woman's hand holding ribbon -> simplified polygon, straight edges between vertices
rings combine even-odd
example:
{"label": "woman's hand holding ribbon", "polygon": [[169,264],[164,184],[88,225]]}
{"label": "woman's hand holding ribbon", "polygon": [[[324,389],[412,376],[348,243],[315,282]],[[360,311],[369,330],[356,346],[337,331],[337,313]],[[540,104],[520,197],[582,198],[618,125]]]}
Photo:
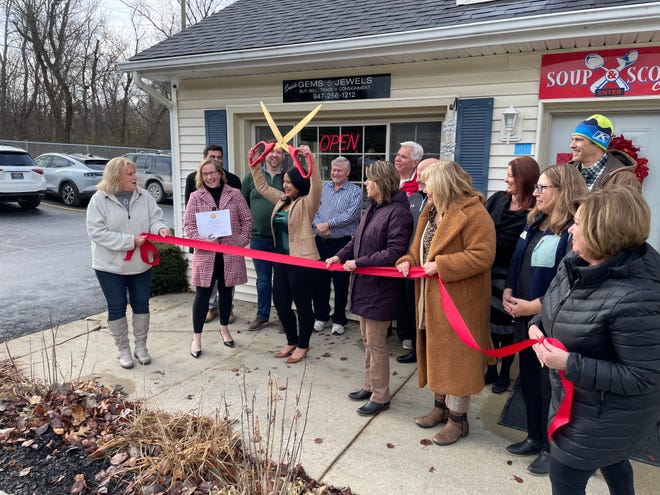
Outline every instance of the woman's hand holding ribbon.
{"label": "woman's hand holding ribbon", "polygon": [[326,268],[329,269],[333,264],[337,264],[340,263],[340,259],[338,256],[334,256],[330,258],[327,258],[326,261]]}
{"label": "woman's hand holding ribbon", "polygon": [[357,268],[356,261],[354,260],[348,260],[344,263],[343,267],[345,271],[352,271],[356,269]]}
{"label": "woman's hand holding ribbon", "polygon": [[569,353],[567,351],[555,346],[546,339],[543,339],[532,347],[540,362],[542,367],[545,366],[552,369],[565,370],[567,365],[567,361]]}
{"label": "woman's hand holding ribbon", "polygon": [[437,273],[437,263],[434,261],[427,261],[423,266],[424,272],[429,276],[435,276]]}
{"label": "woman's hand holding ribbon", "polygon": [[404,261],[396,265],[397,270],[405,277],[407,277],[410,271],[410,264],[408,261]]}
{"label": "woman's hand holding ribbon", "polygon": [[137,247],[142,246],[146,241],[146,236],[144,235],[135,235],[134,238],[134,246]]}

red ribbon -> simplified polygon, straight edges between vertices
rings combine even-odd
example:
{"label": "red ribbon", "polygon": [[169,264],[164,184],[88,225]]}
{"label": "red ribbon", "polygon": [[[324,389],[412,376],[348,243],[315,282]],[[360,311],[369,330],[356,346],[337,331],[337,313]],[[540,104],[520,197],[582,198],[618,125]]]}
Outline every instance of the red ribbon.
{"label": "red ribbon", "polygon": [[[141,258],[143,262],[152,266],[157,266],[160,260],[159,253],[157,249],[152,243],[147,240],[139,247],[140,253]],[[135,247],[127,252],[124,261],[130,261],[136,249]],[[153,259],[150,259],[149,253],[153,254]],[[152,236],[155,237],[160,237],[158,236]]]}
{"label": "red ribbon", "polygon": [[[151,234],[144,234],[148,241],[140,248],[150,245],[155,251],[155,248],[149,241],[161,242],[256,259],[318,269],[327,269],[335,271],[344,271],[342,264],[338,263],[326,268],[326,262],[230,245],[182,238],[171,236],[163,237]],[[498,357],[508,356],[533,345],[546,341],[559,348],[566,350],[561,342],[553,338],[529,339],[497,349],[482,349],[475,340],[446,289],[442,280],[438,275],[438,280],[443,310],[448,321],[461,341],[466,345],[489,356]],[[548,435],[549,441],[556,429],[569,422],[574,387],[572,383],[565,378],[564,371],[560,369],[559,373],[564,390],[564,397],[557,412],[548,429]],[[354,272],[360,274],[401,278],[405,277],[394,267],[373,267],[357,267]],[[421,278],[428,277],[422,267],[410,267],[408,278]],[[144,259],[142,248],[141,253]]]}
{"label": "red ribbon", "polygon": [[[490,356],[501,357],[511,355],[532,345],[546,341],[555,346],[565,351],[567,350],[563,344],[558,340],[554,338],[528,339],[522,341],[511,345],[492,350],[486,349],[481,349],[474,339],[463,319],[446,289],[440,277],[438,276],[439,287],[440,291],[443,310],[450,324],[461,341],[468,346]],[[564,390],[564,397],[556,414],[548,428],[548,440],[551,441],[553,433],[560,427],[568,423],[570,419],[570,414],[574,389],[574,384],[565,378],[565,374],[563,370],[559,370],[559,374]]]}

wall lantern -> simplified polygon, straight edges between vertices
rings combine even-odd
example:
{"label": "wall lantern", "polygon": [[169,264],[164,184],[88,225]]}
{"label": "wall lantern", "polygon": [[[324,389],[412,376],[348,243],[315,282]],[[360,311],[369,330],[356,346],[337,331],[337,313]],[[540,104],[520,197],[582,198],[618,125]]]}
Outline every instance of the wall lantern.
{"label": "wall lantern", "polygon": [[519,113],[511,103],[508,108],[504,111],[502,113],[500,136],[500,140],[507,143],[520,141],[522,137],[522,118]]}

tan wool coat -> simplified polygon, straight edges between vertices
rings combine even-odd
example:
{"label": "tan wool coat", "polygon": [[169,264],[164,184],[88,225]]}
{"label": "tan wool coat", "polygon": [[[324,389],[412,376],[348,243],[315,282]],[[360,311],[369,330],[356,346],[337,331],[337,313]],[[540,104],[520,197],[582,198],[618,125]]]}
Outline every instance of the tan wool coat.
{"label": "tan wool coat", "polygon": [[[496,241],[494,224],[488,212],[477,196],[458,201],[443,215],[432,241],[427,260],[436,262],[438,272],[447,290],[480,348],[493,349],[489,327],[491,288],[490,269],[495,257]],[[488,356],[470,348],[459,339],[450,325],[442,309],[437,276],[424,279],[424,330],[417,320],[417,358],[419,387],[427,386],[436,393],[467,396],[480,392],[484,385],[484,367],[489,361]],[[427,205],[422,211],[409,253],[396,262],[409,261],[412,266],[421,266],[420,249],[423,233],[427,224],[431,205]],[[416,302],[419,306],[421,281],[416,279]]]}
{"label": "tan wool coat", "polygon": [[[300,196],[290,203],[288,224],[289,236],[289,255],[314,260],[319,260],[320,256],[317,249],[312,228],[312,222],[320,205],[321,193],[321,180],[319,168],[314,162],[310,179],[310,189],[308,195]],[[261,195],[275,204],[271,217],[271,231],[274,217],[286,204],[284,195],[282,191],[268,185],[261,166],[251,167],[251,171],[255,186]]]}

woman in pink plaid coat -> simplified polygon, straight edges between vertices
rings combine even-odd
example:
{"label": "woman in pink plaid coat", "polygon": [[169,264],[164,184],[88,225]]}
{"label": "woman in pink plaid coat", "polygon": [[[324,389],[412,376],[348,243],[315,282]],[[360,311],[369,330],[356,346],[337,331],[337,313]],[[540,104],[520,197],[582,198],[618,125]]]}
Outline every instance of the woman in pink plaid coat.
{"label": "woman in pink plaid coat", "polygon": [[[226,177],[221,164],[213,159],[205,159],[199,166],[196,177],[197,190],[192,193],[187,204],[184,220],[184,230],[187,237],[191,239],[245,247],[249,242],[252,225],[252,219],[249,208],[240,191],[226,184]],[[232,291],[234,286],[248,282],[245,261],[243,257],[196,248],[193,253],[192,276],[192,284],[197,288],[192,310],[193,328],[194,333],[190,353],[196,359],[202,354],[201,335],[208,308],[208,303],[215,281],[218,281],[220,330],[224,345],[228,347],[234,347],[234,343],[228,328],[228,322],[232,307]],[[200,235],[196,214],[197,213],[228,210],[231,227],[231,234],[227,236],[217,237],[212,234]]]}

